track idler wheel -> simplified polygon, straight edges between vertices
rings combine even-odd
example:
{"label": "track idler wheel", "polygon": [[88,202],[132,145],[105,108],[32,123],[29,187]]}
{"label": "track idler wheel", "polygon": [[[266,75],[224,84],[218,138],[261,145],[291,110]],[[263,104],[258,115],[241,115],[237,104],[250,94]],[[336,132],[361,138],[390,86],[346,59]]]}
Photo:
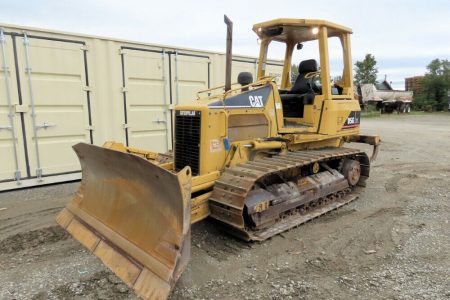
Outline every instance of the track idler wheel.
{"label": "track idler wheel", "polygon": [[359,182],[361,173],[361,169],[359,161],[349,159],[345,159],[343,162],[342,169],[342,173],[346,179],[347,179],[350,186],[354,186]]}

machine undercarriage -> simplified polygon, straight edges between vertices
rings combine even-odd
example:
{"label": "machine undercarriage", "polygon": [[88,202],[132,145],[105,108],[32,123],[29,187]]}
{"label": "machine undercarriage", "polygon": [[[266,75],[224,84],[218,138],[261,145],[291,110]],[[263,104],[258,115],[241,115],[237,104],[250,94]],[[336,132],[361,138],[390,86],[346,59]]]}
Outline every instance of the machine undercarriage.
{"label": "machine undercarriage", "polygon": [[335,209],[357,198],[357,194],[352,191],[356,185],[364,185],[365,181],[369,176],[370,164],[368,157],[365,153],[355,149],[343,148],[299,151],[249,162],[227,169],[216,182],[210,202],[211,216],[227,225],[229,232],[243,239],[261,241],[279,233],[301,224],[311,219]]}

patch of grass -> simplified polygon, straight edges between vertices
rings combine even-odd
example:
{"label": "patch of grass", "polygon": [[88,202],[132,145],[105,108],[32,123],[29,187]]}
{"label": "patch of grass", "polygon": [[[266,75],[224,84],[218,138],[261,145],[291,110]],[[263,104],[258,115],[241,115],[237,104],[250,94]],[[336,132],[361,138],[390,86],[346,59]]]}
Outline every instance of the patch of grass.
{"label": "patch of grass", "polygon": [[396,116],[400,117],[415,116],[420,116],[430,114],[432,113],[421,111],[412,111],[408,113],[398,113],[395,111],[391,113],[384,113],[383,116],[391,116],[396,117]]}
{"label": "patch of grass", "polygon": [[361,118],[369,118],[380,117],[381,115],[380,111],[362,111],[361,114]]}
{"label": "patch of grass", "polygon": [[405,115],[423,115],[427,114],[426,112],[422,111],[412,111],[409,113]]}
{"label": "patch of grass", "polygon": [[395,117],[420,116],[430,114],[437,114],[440,112],[433,112],[433,113],[422,111],[412,111],[408,113],[400,113],[400,114],[395,111],[391,113],[383,113],[382,115],[380,111],[361,111],[361,117],[364,118],[386,117]]}

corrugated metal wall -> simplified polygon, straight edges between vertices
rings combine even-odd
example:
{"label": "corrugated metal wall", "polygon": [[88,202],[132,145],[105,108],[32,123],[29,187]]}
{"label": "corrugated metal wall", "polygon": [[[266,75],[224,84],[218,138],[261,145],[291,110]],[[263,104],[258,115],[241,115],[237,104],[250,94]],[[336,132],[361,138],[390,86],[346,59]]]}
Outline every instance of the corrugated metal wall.
{"label": "corrugated metal wall", "polygon": [[[225,66],[225,54],[118,40],[7,25],[1,26],[2,30],[0,73],[0,190],[4,190],[72,180],[80,178],[80,166],[71,146],[79,142],[101,145],[107,140],[121,141],[131,146],[162,152],[172,149],[172,111],[175,105],[196,99],[197,91],[224,84]],[[233,82],[240,71],[248,71],[256,75],[256,59],[249,57],[235,57],[233,61]],[[269,61],[267,67],[267,73],[281,75],[282,61]]]}

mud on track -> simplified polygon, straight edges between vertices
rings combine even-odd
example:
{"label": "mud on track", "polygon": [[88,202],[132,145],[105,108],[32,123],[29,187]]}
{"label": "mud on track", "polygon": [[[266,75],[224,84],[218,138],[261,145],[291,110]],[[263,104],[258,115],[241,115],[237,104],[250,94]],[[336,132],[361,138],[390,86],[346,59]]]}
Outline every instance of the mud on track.
{"label": "mud on track", "polygon": [[[363,120],[363,132],[381,134],[383,141],[379,157],[372,169],[371,177],[359,200],[297,228],[262,243],[246,243],[229,236],[209,220],[194,225],[192,229],[192,260],[172,294],[171,299],[346,299],[350,298],[371,299],[450,299],[449,279],[450,270],[450,113],[418,116],[387,116],[380,118]],[[8,209],[0,212],[0,299],[136,299],[132,292],[114,275],[55,224],[54,216],[71,198],[79,183],[70,183],[14,192],[0,193],[0,206]]]}

